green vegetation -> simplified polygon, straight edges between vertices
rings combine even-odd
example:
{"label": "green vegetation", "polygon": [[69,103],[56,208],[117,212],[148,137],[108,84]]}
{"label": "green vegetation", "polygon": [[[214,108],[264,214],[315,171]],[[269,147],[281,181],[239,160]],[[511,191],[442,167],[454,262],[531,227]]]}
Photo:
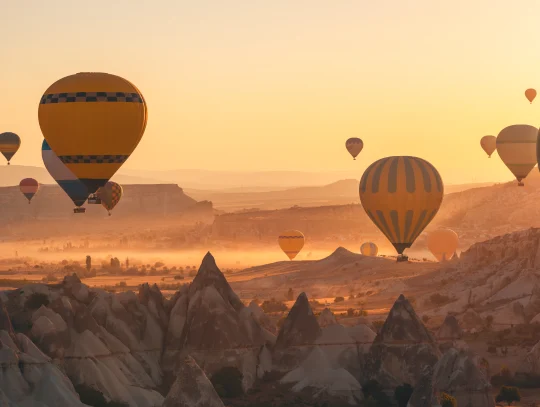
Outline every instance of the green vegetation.
{"label": "green vegetation", "polygon": [[411,385],[407,383],[402,384],[404,385],[398,386],[395,390],[394,395],[394,399],[397,401],[398,407],[407,407],[408,402],[413,392],[413,389]]}
{"label": "green vegetation", "polygon": [[441,405],[441,407],[457,407],[457,402],[455,398],[448,394],[443,392],[439,397],[439,401]]}
{"label": "green vegetation", "polygon": [[219,396],[223,398],[232,398],[240,396],[244,394],[242,385],[243,375],[237,368],[228,366],[221,369],[214,373],[211,378],[211,382]]}
{"label": "green vegetation", "polygon": [[520,401],[521,397],[518,388],[514,387],[506,386],[502,386],[500,390],[498,395],[496,397],[496,401],[497,403],[502,402],[507,402],[510,407],[514,401]]}
{"label": "green vegetation", "polygon": [[261,307],[265,313],[279,312],[283,312],[288,310],[287,306],[281,301],[277,301],[275,298],[273,298],[269,300],[265,300],[261,305]]}

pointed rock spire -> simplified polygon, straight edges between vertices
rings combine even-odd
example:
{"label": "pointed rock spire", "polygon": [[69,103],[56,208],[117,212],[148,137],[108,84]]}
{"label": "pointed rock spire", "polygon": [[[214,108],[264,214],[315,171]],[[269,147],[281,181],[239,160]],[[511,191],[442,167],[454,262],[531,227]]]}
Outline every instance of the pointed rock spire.
{"label": "pointed rock spire", "polygon": [[292,346],[309,344],[313,344],[316,339],[319,335],[321,330],[316,318],[313,313],[306,294],[303,291],[298,297],[295,303],[286,318],[278,334],[276,345],[276,349]]}

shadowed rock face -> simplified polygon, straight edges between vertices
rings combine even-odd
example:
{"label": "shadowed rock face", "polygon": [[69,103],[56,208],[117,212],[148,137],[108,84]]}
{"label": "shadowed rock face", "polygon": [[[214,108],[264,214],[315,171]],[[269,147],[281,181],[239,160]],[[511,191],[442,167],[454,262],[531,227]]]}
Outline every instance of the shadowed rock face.
{"label": "shadowed rock face", "polygon": [[432,384],[433,370],[433,366],[425,366],[422,371],[420,377],[408,402],[407,407],[431,407],[436,405],[436,400],[433,393]]}
{"label": "shadowed rock face", "polygon": [[449,341],[458,340],[462,338],[463,334],[460,327],[456,317],[452,315],[448,315],[445,319],[442,325],[437,332],[436,337],[439,341]]}
{"label": "shadowed rock face", "polygon": [[440,353],[431,335],[418,317],[408,300],[401,294],[394,304],[381,330],[375,339],[368,353],[364,375],[364,379],[376,379],[385,389],[392,390],[403,383],[409,383],[414,387],[426,366],[433,366],[440,357]]}
{"label": "shadowed rock face", "polygon": [[312,345],[320,334],[320,328],[317,319],[313,313],[306,294],[301,293],[287,316],[278,334],[275,346],[276,349],[283,349],[291,346]]}
{"label": "shadowed rock face", "polygon": [[188,356],[180,363],[176,372],[176,379],[167,396],[162,407],[225,407],[210,381],[194,360]]}
{"label": "shadowed rock face", "polygon": [[465,350],[450,349],[446,352],[435,366],[432,381],[433,392],[444,392],[453,396],[456,400],[458,406],[490,407],[494,407],[495,405],[491,391],[491,386],[484,374],[478,367],[476,363],[476,357],[472,352]]}

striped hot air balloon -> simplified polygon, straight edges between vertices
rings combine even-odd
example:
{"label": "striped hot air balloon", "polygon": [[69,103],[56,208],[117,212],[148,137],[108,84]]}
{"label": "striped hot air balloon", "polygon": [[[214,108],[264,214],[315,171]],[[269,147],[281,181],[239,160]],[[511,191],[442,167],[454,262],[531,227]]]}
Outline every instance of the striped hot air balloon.
{"label": "striped hot air balloon", "polygon": [[346,148],[353,158],[355,160],[357,159],[356,158],[362,150],[363,148],[363,141],[359,138],[349,138],[346,142]]}
{"label": "striped hot air balloon", "polygon": [[84,213],[86,209],[81,207],[85,202],[89,194],[85,185],[80,181],[76,177],[57,156],[54,151],[52,151],[46,140],[43,140],[42,147],[42,159],[45,167],[51,176],[71,199],[76,206],[74,213]]}
{"label": "striped hot air balloon", "polygon": [[94,193],[112,177],[128,158],[137,146],[143,135],[147,121],[147,107],[141,92],[130,82],[120,77],[104,73],[79,73],[59,80],[49,87],[41,98],[38,113],[39,123],[45,139],[60,159],[77,178],[84,184],[90,194]]}
{"label": "striped hot air balloon", "polygon": [[19,185],[20,189],[24,196],[28,199],[28,203],[30,204],[32,199],[38,190],[39,188],[39,184],[35,179],[31,178],[26,178],[22,180],[21,180]]}
{"label": "striped hot air balloon", "polygon": [[371,164],[364,173],[360,181],[359,192],[361,203],[368,216],[394,246],[399,255],[398,261],[407,260],[402,251],[411,246],[418,236],[431,221],[438,211],[442,201],[444,190],[442,179],[436,169],[428,162],[420,158],[405,156],[394,156],[381,159]]}
{"label": "striped hot air balloon", "polygon": [[457,233],[450,229],[446,228],[442,228],[432,232],[428,235],[427,242],[428,249],[429,249],[439,262],[451,259],[458,248],[459,240]]}
{"label": "striped hot air balloon", "polygon": [[518,186],[522,186],[525,184],[521,181],[527,176],[537,163],[537,158],[536,153],[538,132],[538,128],[528,125],[512,125],[503,129],[499,134],[496,141],[498,154],[501,159],[513,174],[516,178],[518,182]]}
{"label": "striped hot air balloon", "polygon": [[0,135],[0,151],[8,161],[8,165],[10,165],[10,160],[18,150],[20,146],[21,141],[18,135],[14,133],[10,132],[6,132],[1,134]]}
{"label": "striped hot air balloon", "polygon": [[293,260],[301,250],[303,248],[305,240],[303,233],[297,230],[288,230],[282,233],[281,233],[278,239],[279,244],[284,253],[288,256],[290,260]]}
{"label": "striped hot air balloon", "polygon": [[114,182],[110,181],[105,184],[106,185],[98,190],[97,194],[101,201],[102,206],[108,211],[109,216],[111,216],[110,212],[116,205],[119,201],[123,194],[123,190],[121,186]]}
{"label": "striped hot air balloon", "polygon": [[377,256],[378,252],[378,248],[377,245],[371,242],[366,242],[361,245],[360,250],[361,254],[365,256]]}

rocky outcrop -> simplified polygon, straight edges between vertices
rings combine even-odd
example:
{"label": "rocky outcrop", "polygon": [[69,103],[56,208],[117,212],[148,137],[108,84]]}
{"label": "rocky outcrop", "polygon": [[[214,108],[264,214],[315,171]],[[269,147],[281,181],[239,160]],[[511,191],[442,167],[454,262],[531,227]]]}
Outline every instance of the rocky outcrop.
{"label": "rocky outcrop", "polygon": [[374,341],[367,356],[364,378],[377,380],[385,389],[391,391],[403,383],[409,383],[414,387],[421,376],[426,366],[433,366],[439,359],[440,353],[434,340],[417,315],[409,302],[404,296],[400,296],[394,304],[383,326]]}
{"label": "rocky outcrop", "polygon": [[190,354],[209,376],[225,366],[234,366],[242,372],[246,390],[252,385],[256,377],[256,368],[261,347],[267,343],[272,344],[275,340],[274,336],[260,326],[250,309],[245,307],[228,283],[216,264],[211,254],[207,253],[203,260],[198,272],[192,283],[182,289],[171,299],[170,306],[169,328],[166,336],[162,367],[170,378],[177,362],[184,355]]}
{"label": "rocky outcrop", "polygon": [[319,316],[318,321],[320,327],[323,328],[327,326],[337,324],[337,320],[336,320],[335,316],[329,308],[325,308],[321,313]]}
{"label": "rocky outcrop", "polygon": [[480,332],[484,327],[484,321],[480,315],[472,308],[468,308],[462,315],[460,315],[458,320],[462,328],[470,332]]}
{"label": "rocky outcrop", "polygon": [[445,319],[443,323],[437,332],[436,337],[437,341],[451,341],[458,340],[462,339],[463,334],[460,327],[456,317],[452,315],[448,315]]}
{"label": "rocky outcrop", "polygon": [[262,308],[258,304],[255,300],[252,300],[248,306],[248,308],[251,312],[259,324],[265,329],[274,334],[278,333],[277,332],[276,325],[272,323],[268,315],[266,315]]}
{"label": "rocky outcrop", "polygon": [[534,377],[540,379],[540,342],[538,342],[528,353],[523,361],[524,362],[520,364],[519,373],[527,376]]}
{"label": "rocky outcrop", "polygon": [[495,403],[491,391],[491,386],[488,379],[481,370],[477,366],[477,358],[471,351],[463,350],[451,349],[446,352],[435,366],[432,381],[432,385],[433,393],[437,393],[444,392],[453,396],[456,400],[458,406],[491,407],[495,407]]}
{"label": "rocky outcrop", "polygon": [[216,392],[212,384],[202,370],[192,358],[188,356],[178,365],[178,369],[175,373],[176,379],[167,396],[162,407],[224,407],[223,403]]}
{"label": "rocky outcrop", "polygon": [[412,394],[408,402],[407,407],[432,407],[436,405],[436,399],[434,396],[432,384],[433,374],[433,366],[425,366],[423,369]]}

